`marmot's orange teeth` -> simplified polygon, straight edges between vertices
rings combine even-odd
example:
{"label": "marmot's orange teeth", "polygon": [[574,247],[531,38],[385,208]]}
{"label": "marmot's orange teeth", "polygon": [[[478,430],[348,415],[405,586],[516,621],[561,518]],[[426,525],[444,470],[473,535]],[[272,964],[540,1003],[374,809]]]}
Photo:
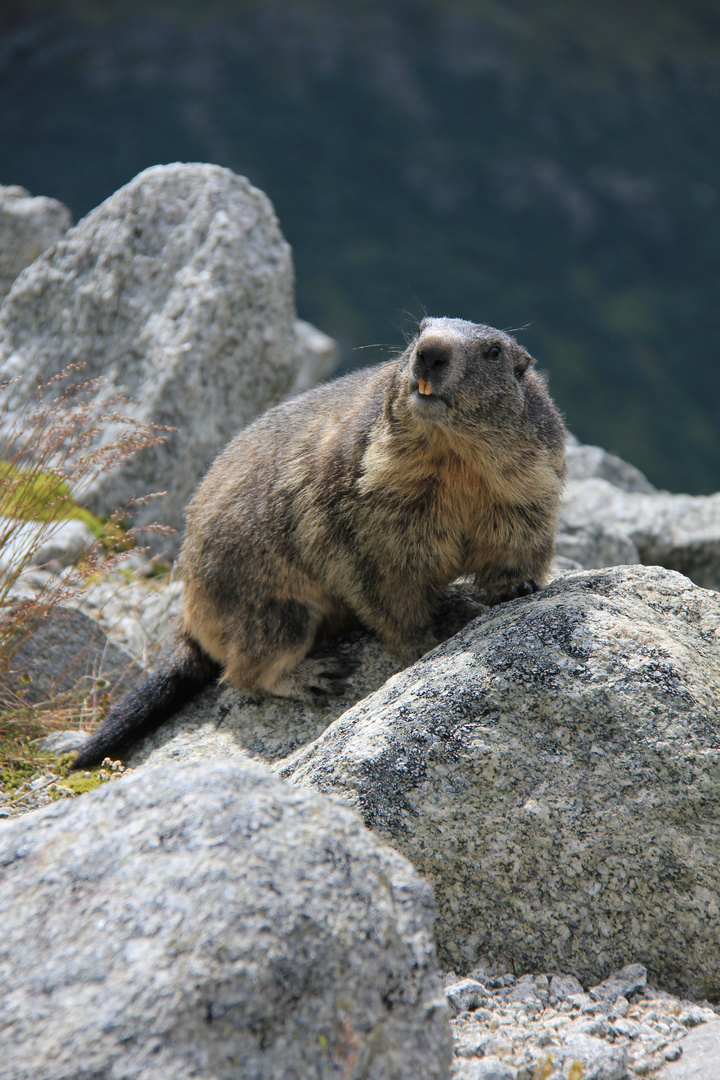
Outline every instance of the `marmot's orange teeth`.
{"label": "marmot's orange teeth", "polygon": [[432,393],[431,383],[422,379],[418,379],[418,388],[421,395],[430,396]]}

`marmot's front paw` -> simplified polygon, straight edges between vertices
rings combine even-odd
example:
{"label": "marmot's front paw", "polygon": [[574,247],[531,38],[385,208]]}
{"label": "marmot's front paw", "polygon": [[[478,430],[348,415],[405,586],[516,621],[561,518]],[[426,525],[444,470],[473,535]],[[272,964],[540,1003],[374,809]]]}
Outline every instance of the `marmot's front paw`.
{"label": "marmot's front paw", "polygon": [[491,607],[511,600],[530,595],[540,590],[542,587],[534,578],[515,585],[508,585],[499,587],[496,591],[492,591],[488,590],[487,602]]}

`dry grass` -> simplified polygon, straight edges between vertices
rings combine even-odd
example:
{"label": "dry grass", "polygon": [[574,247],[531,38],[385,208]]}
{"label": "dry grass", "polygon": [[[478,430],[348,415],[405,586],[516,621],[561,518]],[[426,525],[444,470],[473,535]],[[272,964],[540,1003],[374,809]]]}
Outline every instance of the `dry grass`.
{"label": "dry grass", "polygon": [[[121,395],[107,395],[99,406],[104,388],[101,379],[79,381],[79,366],[71,366],[38,390],[34,401],[11,415],[9,410],[14,383],[0,384],[0,796],[23,805],[29,791],[40,789],[42,776],[52,786],[48,767],[57,760],[41,753],[38,745],[45,735],[64,728],[90,726],[107,709],[112,688],[102,681],[85,677],[75,690],[29,705],[24,699],[23,689],[28,677],[13,670],[13,657],[21,645],[56,608],[74,600],[92,577],[109,572],[137,544],[137,531],[127,526],[135,507],[124,507],[103,521],[81,506],[83,495],[99,476],[117,468],[138,451],[164,440],[166,428],[150,427],[128,416],[122,408],[128,404]],[[72,565],[59,571],[33,575],[32,588],[23,588],[29,568],[37,565],[37,554],[65,521],[78,518],[88,525],[94,537]]]}

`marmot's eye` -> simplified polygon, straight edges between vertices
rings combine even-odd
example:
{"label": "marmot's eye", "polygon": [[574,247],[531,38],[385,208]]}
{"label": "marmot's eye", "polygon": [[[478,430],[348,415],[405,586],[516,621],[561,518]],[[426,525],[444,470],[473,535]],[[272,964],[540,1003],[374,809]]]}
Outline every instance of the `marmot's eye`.
{"label": "marmot's eye", "polygon": [[487,354],[489,358],[494,360],[499,358],[501,354],[501,348],[496,345],[490,348]]}

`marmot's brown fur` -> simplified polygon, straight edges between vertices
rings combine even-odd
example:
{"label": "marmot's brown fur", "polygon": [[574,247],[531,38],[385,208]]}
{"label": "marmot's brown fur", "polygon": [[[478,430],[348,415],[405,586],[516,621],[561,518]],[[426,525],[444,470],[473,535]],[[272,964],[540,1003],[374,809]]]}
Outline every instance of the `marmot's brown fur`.
{"label": "marmot's brown fur", "polygon": [[77,768],[96,762],[158,724],[218,674],[241,689],[314,701],[345,688],[340,679],[349,672],[339,662],[306,658],[320,630],[358,622],[377,633],[389,649],[408,664],[434,643],[427,628],[443,588],[460,576],[472,575],[479,588],[509,595],[532,591],[545,577],[552,555],[564,468],[565,427],[527,353],[511,336],[487,326],[443,318],[424,320],[404,353],[394,360],[323,385],[275,407],[240,433],[217,458],[187,508],[187,531],[180,558],[184,587],[183,628],[173,651],[158,670],[115,706],[74,764]]}

